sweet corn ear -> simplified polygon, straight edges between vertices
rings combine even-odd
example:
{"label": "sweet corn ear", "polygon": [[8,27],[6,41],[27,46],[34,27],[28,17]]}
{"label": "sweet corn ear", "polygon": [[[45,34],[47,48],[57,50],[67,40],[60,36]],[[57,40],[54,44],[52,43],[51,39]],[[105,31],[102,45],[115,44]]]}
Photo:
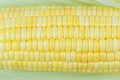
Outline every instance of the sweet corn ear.
{"label": "sweet corn ear", "polygon": [[120,67],[119,69],[120,63],[120,9],[118,8],[108,7],[86,6],[68,6],[63,7],[59,6],[42,6],[40,7],[34,7],[16,8],[12,8],[0,9],[0,68],[3,69],[18,69],[32,71],[42,71],[75,72],[96,72],[100,73],[113,72],[120,72]]}

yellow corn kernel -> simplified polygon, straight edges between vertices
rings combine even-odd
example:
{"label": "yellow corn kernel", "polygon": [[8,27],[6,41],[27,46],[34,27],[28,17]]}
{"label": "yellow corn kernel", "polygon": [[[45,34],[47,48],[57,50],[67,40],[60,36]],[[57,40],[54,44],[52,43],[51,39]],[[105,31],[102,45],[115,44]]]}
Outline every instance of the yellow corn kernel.
{"label": "yellow corn kernel", "polygon": [[[52,71],[53,64],[51,63],[53,62],[49,62],[48,67],[48,71]],[[38,68],[37,67],[37,69],[38,69]]]}
{"label": "yellow corn kernel", "polygon": [[116,27],[112,27],[112,38],[116,38],[117,34],[117,30]]}
{"label": "yellow corn kernel", "polygon": [[82,53],[81,58],[83,59],[80,61],[84,62],[87,62],[88,60],[87,61],[88,57],[87,53]]}
{"label": "yellow corn kernel", "polygon": [[82,62],[82,58],[81,54],[77,54],[76,57],[76,61],[80,62],[81,60]]}
{"label": "yellow corn kernel", "polygon": [[103,52],[106,50],[106,43],[104,39],[102,39],[99,41],[100,43],[99,42],[100,46],[100,51]]}
{"label": "yellow corn kernel", "polygon": [[115,52],[119,51],[119,48],[118,39],[114,39],[113,42],[113,51]]}
{"label": "yellow corn kernel", "polygon": [[[14,60],[19,61],[20,60],[19,57],[20,59],[19,55],[20,56],[18,51],[16,51],[14,55]],[[5,57],[8,58],[8,56]],[[29,57],[28,56],[28,58],[29,58]]]}
{"label": "yellow corn kernel", "polygon": [[[120,28],[120,27],[117,27],[117,38],[120,38],[120,30],[119,32]],[[119,21],[120,21],[120,20],[119,19]]]}
{"label": "yellow corn kernel", "polygon": [[[8,69],[12,69],[12,66],[11,61],[8,61],[7,63]],[[18,68],[21,69],[23,68],[21,66],[23,65],[18,62]]]}
{"label": "yellow corn kernel", "polygon": [[66,52],[66,62],[70,62],[70,58],[71,56],[69,52]]}
{"label": "yellow corn kernel", "polygon": [[88,40],[83,40],[82,45],[83,45],[81,49],[80,47],[81,51],[83,48],[83,52],[87,52],[88,50]]}
{"label": "yellow corn kernel", "polygon": [[[44,47],[43,40],[38,40],[38,51],[43,51]],[[51,47],[52,47],[52,46],[51,45]]]}
{"label": "yellow corn kernel", "polygon": [[66,56],[65,52],[61,52],[61,61],[65,61],[66,60]]}
{"label": "yellow corn kernel", "polygon": [[88,41],[89,46],[88,44],[89,47],[89,52],[92,52],[94,48],[94,43],[92,39],[91,39],[89,40]]}
{"label": "yellow corn kernel", "polygon": [[95,35],[94,32],[95,34],[94,30],[95,31],[93,27],[91,27],[90,30],[90,38],[93,39],[94,39]]}
{"label": "yellow corn kernel", "polygon": [[94,57],[93,55],[95,55],[91,52],[89,52],[88,55],[88,61],[92,62]]}
{"label": "yellow corn kernel", "polygon": [[[106,61],[107,59],[107,54],[105,52],[101,52],[100,55],[100,60],[102,61]],[[104,56],[104,57],[103,58],[103,56]]]}
{"label": "yellow corn kernel", "polygon": [[113,44],[112,39],[107,39],[106,42],[106,52],[110,52],[113,51],[113,47],[112,49]]}
{"label": "yellow corn kernel", "polygon": [[77,52],[81,52],[82,50],[82,43],[83,45],[82,40],[77,40],[77,45],[76,50]]}
{"label": "yellow corn kernel", "polygon": [[71,51],[71,41],[72,40],[68,39],[66,41],[66,51]]}
{"label": "yellow corn kernel", "polygon": [[76,61],[76,57],[78,55],[74,52],[71,52],[71,61]]}
{"label": "yellow corn kernel", "polygon": [[7,51],[8,51],[12,49],[12,45],[11,42],[6,42],[6,48],[5,46],[6,50]]}
{"label": "yellow corn kernel", "polygon": [[4,52],[4,56],[3,56],[5,60],[8,60],[8,56],[9,56],[7,52]]}
{"label": "yellow corn kernel", "polygon": [[62,60],[61,59],[60,54],[56,54],[55,56],[55,60],[58,61]]}
{"label": "yellow corn kernel", "polygon": [[100,54],[99,53],[95,53],[93,57],[94,57],[93,61],[97,62],[100,61]]}
{"label": "yellow corn kernel", "polygon": [[72,72],[73,66],[72,62],[71,61],[68,65],[68,71],[71,72]]}
{"label": "yellow corn kernel", "polygon": [[88,26],[85,30],[85,39],[89,39],[90,38],[90,34],[89,34],[90,32],[90,28]]}
{"label": "yellow corn kernel", "polygon": [[107,34],[105,29],[107,28],[101,27],[100,30],[100,39],[102,39],[106,37],[106,33]]}
{"label": "yellow corn kernel", "polygon": [[115,60],[118,61],[120,60],[119,58],[120,56],[120,52],[116,52],[115,55]]}
{"label": "yellow corn kernel", "polygon": [[95,40],[92,42],[94,43],[93,48],[94,48],[93,51],[96,52],[100,50],[100,49],[99,45],[100,47],[99,41]]}
{"label": "yellow corn kernel", "polygon": [[30,62],[28,62],[27,66],[28,64],[28,68],[26,68],[30,71],[32,71],[33,67],[32,68],[32,63]]}
{"label": "yellow corn kernel", "polygon": [[110,61],[111,62],[115,60],[114,54],[112,53],[108,53],[107,56],[107,61]]}

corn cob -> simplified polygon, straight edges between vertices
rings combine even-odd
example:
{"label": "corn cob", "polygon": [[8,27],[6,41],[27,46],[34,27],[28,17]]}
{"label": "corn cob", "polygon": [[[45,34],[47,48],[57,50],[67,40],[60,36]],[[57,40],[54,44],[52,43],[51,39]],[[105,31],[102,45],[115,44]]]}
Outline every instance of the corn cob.
{"label": "corn cob", "polygon": [[18,8],[12,8],[0,9],[0,68],[9,69],[19,69],[33,71],[45,71],[76,72],[120,72],[120,67],[119,69],[120,63],[119,64],[120,59],[120,25],[120,9],[116,8],[108,7],[94,7],[96,6],[90,7],[79,7],[75,6],[67,7],[54,7],[47,6],[49,7],[42,6],[44,7],[40,7]]}

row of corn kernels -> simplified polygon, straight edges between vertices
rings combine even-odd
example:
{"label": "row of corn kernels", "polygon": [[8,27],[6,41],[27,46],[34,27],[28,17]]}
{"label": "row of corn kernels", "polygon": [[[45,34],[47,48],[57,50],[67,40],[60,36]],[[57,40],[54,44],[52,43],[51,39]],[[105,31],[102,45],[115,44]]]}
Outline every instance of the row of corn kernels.
{"label": "row of corn kernels", "polygon": [[111,16],[105,16],[107,17],[103,16],[49,16],[37,17],[33,16],[35,17],[20,17],[14,18],[14,17],[1,20],[0,21],[0,28],[4,28],[17,27],[39,27],[44,26],[42,27],[57,26],[85,26],[89,27],[93,26],[98,27],[104,27],[111,26],[115,27],[120,26],[120,15],[119,17],[115,16],[109,17]]}
{"label": "row of corn kernels", "polygon": [[47,40],[49,39],[43,39],[45,40],[39,39],[41,40],[35,40],[29,41],[31,40],[25,41],[21,41],[5,42],[0,42],[0,51],[8,50],[6,51],[13,50],[26,50],[31,51],[29,50],[37,51],[35,50],[40,51],[53,51],[57,52],[64,51],[69,51],[84,52],[102,52],[100,51],[105,52],[116,52],[120,50],[120,39],[108,39],[94,40],[90,39],[88,40],[84,39],[86,40],[76,39],[53,39]]}
{"label": "row of corn kernels", "polygon": [[3,20],[4,19],[10,17],[16,17],[31,16],[57,16],[62,15],[60,16],[69,15],[67,16],[71,15],[75,15],[90,16],[119,16],[120,12],[119,13],[120,9],[119,8],[105,7],[98,7],[92,6],[94,7],[88,6],[81,7],[79,6],[80,7],[75,6],[71,7],[58,7],[54,6],[52,7],[35,7],[29,8],[31,7],[25,8],[11,8],[1,9],[0,12],[0,17],[1,15]]}
{"label": "row of corn kernels", "polygon": [[93,39],[97,40],[102,39],[109,39],[109,38],[113,39],[117,38],[115,39],[120,39],[120,27],[113,27],[99,28],[95,27],[97,28],[92,27],[88,28],[90,27],[51,27],[43,28],[45,27],[40,28],[42,27],[36,28],[26,28],[22,27],[24,28],[14,28],[4,29],[0,29],[0,41],[23,41],[27,40],[46,39],[62,39],[60,38],[69,39],[73,39],[71,38],[78,39]]}
{"label": "row of corn kernels", "polygon": [[93,52],[84,53],[68,52],[48,52],[32,51],[4,51],[0,52],[0,60],[2,61],[6,60],[5,61],[11,60],[20,61],[59,61],[74,62],[103,62],[107,61],[109,62],[116,61],[120,61],[120,52],[108,52],[110,53],[104,52],[97,52],[93,53]]}
{"label": "row of corn kernels", "polygon": [[89,72],[87,73],[92,72],[101,72],[99,73],[103,72],[102,73],[106,72],[104,73],[109,72],[120,72],[120,66],[119,68],[120,64],[120,62],[119,61],[105,62],[87,62],[89,63],[82,62],[84,63],[78,62],[70,62],[54,61],[45,62],[47,61],[43,62],[45,61],[42,62],[38,61],[17,61],[11,60],[13,61],[0,61],[0,68],[9,69],[18,69],[22,70],[35,71],[55,71],[56,73],[56,71],[60,72],[58,71],[63,72]]}

